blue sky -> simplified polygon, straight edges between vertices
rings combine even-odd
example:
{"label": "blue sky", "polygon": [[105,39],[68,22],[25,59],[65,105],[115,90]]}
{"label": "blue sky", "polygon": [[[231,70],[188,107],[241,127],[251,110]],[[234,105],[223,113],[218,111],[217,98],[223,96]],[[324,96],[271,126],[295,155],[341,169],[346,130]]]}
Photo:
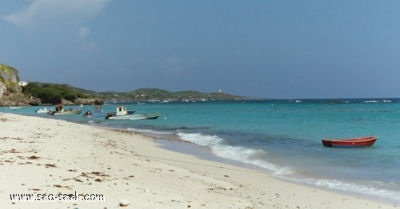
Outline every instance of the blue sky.
{"label": "blue sky", "polygon": [[400,12],[400,1],[340,0],[333,1],[323,0],[298,1],[294,0],[200,0],[84,0],[26,0],[12,1],[0,0],[0,62],[18,68],[21,80],[71,84],[78,87],[99,91],[128,91],[140,88],[160,88],[173,91],[192,90],[207,92],[223,91],[234,94],[265,98],[338,98],[361,97],[400,97]]}

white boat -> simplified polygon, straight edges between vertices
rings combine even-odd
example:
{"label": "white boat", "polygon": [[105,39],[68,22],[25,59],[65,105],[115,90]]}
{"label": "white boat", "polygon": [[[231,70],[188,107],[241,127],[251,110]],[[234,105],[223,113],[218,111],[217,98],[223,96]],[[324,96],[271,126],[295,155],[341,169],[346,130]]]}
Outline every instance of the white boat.
{"label": "white boat", "polygon": [[116,112],[113,112],[107,113],[108,114],[104,117],[107,119],[116,120],[134,120],[153,119],[157,119],[160,115],[157,113],[148,113],[136,114],[132,114],[136,111],[128,110],[127,110],[125,106],[119,106],[116,108]]}
{"label": "white boat", "polygon": [[131,110],[127,110],[125,106],[118,106],[116,110],[116,111],[115,115],[118,116],[130,115],[134,113],[136,111]]}
{"label": "white boat", "polygon": [[50,111],[54,111],[54,109],[49,109],[45,107],[46,108],[40,108],[35,110],[35,113],[41,114],[48,113]]}
{"label": "white boat", "polygon": [[27,107],[25,106],[9,106],[10,109],[13,110],[23,109]]}
{"label": "white boat", "polygon": [[117,107],[115,112],[108,112],[105,116],[106,119],[109,119],[111,117],[116,117],[127,116],[131,115],[136,111],[132,110],[127,110],[125,106],[119,106]]}
{"label": "white boat", "polygon": [[137,120],[152,119],[156,119],[161,115],[158,113],[150,112],[152,113],[133,114],[123,115],[108,115],[107,114],[106,119],[115,120]]}

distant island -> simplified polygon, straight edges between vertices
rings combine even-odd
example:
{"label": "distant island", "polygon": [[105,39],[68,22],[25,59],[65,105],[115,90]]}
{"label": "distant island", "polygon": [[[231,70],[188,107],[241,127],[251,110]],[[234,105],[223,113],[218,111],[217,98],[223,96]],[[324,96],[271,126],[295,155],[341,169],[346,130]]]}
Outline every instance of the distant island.
{"label": "distant island", "polygon": [[219,92],[206,93],[190,90],[174,92],[156,88],[146,88],[125,92],[98,92],[75,87],[65,84],[44,83],[36,82],[23,82],[19,80],[18,71],[14,68],[0,63],[0,106],[7,106],[50,105],[59,104],[70,105],[91,104],[109,102],[171,102],[194,101],[217,101],[240,100],[251,100],[251,98]]}

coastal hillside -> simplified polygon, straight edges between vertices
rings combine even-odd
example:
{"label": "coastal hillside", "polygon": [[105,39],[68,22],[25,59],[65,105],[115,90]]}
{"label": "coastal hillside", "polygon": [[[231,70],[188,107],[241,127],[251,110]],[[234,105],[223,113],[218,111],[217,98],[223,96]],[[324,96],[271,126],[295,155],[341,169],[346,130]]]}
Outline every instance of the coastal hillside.
{"label": "coastal hillside", "polygon": [[207,93],[189,90],[185,91],[179,91],[175,92],[156,88],[142,88],[138,89],[128,92],[121,93],[111,92],[104,92],[100,93],[104,99],[109,100],[129,101],[148,102],[166,102],[193,101],[212,101],[235,100],[241,100],[250,99],[245,97],[218,92]]}
{"label": "coastal hillside", "polygon": [[191,90],[174,92],[156,88],[144,88],[126,92],[98,92],[75,87],[67,84],[44,83],[38,82],[27,82],[23,85],[19,85],[20,82],[17,69],[0,63],[0,106],[16,106],[39,105],[52,105],[61,103],[65,105],[82,104],[88,104],[110,102],[168,102],[191,101],[213,101],[236,100],[245,100],[249,98],[219,92],[205,93]]}
{"label": "coastal hillside", "polygon": [[41,104],[55,104],[59,103],[68,104],[88,104],[110,102],[169,102],[192,101],[212,101],[235,100],[242,100],[249,99],[245,97],[232,95],[220,92],[216,93],[206,93],[194,91],[182,91],[174,92],[156,88],[144,88],[126,92],[98,92],[75,87],[65,84],[55,84],[45,83],[31,82],[23,88],[23,92],[26,96],[38,98],[41,102]]}

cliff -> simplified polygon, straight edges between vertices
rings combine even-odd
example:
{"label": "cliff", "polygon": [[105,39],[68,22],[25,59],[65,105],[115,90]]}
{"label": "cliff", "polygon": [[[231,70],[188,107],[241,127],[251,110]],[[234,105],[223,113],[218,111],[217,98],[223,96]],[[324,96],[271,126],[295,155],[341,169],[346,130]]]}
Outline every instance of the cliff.
{"label": "cliff", "polygon": [[2,64],[0,64],[0,98],[2,98],[4,94],[13,93],[21,93],[21,89],[18,84],[19,82],[18,71],[15,69],[9,66]]}
{"label": "cliff", "polygon": [[0,106],[16,106],[16,105],[20,106],[24,106],[29,104],[32,102],[31,99],[24,95],[20,86],[19,85],[19,79],[18,72],[15,68],[2,64],[0,64]]}

